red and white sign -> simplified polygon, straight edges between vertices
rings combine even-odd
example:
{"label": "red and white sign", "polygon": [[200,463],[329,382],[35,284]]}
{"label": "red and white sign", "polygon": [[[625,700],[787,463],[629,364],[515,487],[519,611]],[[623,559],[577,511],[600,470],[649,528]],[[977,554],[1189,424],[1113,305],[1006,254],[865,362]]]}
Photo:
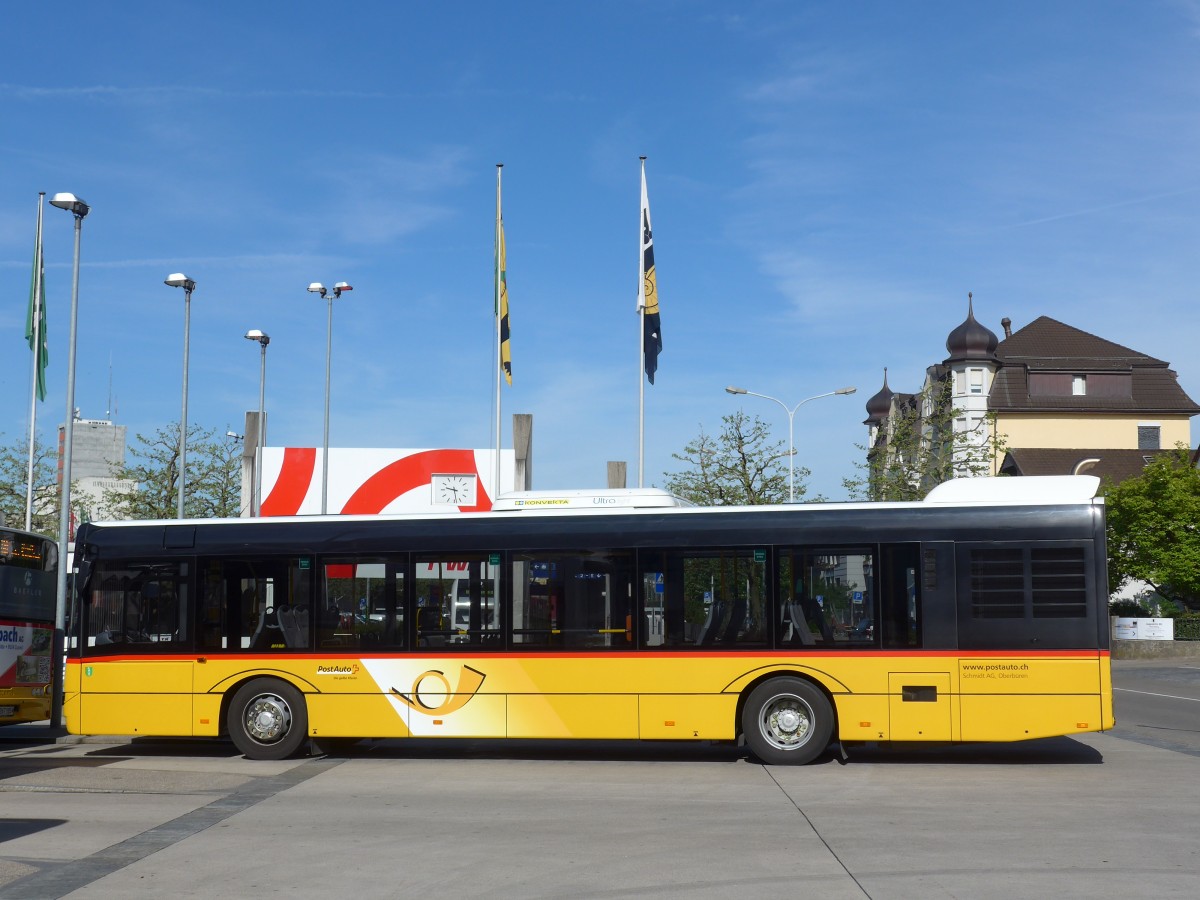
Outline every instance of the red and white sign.
{"label": "red and white sign", "polygon": [[[457,510],[465,512],[490,510],[496,494],[514,489],[515,453],[511,450],[500,450],[500,486],[495,490],[495,450],[330,448],[327,511],[332,514],[362,514],[403,513]],[[263,448],[262,516],[316,515],[321,513],[322,473],[321,448]],[[437,503],[433,493],[433,478],[450,474],[475,478],[475,503],[456,507]]]}

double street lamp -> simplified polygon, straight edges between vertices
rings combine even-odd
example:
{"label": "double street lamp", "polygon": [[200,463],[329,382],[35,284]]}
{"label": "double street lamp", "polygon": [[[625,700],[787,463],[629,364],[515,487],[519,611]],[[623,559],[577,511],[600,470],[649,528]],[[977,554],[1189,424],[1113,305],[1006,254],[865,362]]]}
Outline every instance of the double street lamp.
{"label": "double street lamp", "polygon": [[55,633],[52,655],[53,684],[50,726],[55,729],[61,724],[62,706],[62,659],[67,603],[67,575],[73,564],[69,553],[70,533],[71,491],[75,386],[81,227],[83,219],[91,212],[89,205],[72,193],[56,193],[49,202],[52,206],[69,211],[74,217],[74,258],[67,369],[66,411],[62,453],[62,479],[60,487],[60,509],[58,537],[59,551],[57,578]]}
{"label": "double street lamp", "polygon": [[169,286],[183,288],[185,300],[185,315],[182,390],[182,406],[179,443],[179,479],[177,515],[179,519],[185,518],[186,455],[188,412],[188,387],[190,332],[190,301],[196,282],[182,273],[175,273],[168,276],[164,283]]}
{"label": "double street lamp", "polygon": [[254,473],[251,502],[251,516],[257,516],[261,514],[262,466],[263,454],[263,444],[265,437],[265,377],[266,351],[270,341],[269,335],[258,329],[252,329],[244,335],[245,339],[258,342],[261,348],[259,400],[257,437],[255,449]]}
{"label": "double street lamp", "polygon": [[354,289],[346,282],[337,282],[330,293],[323,284],[315,282],[309,285],[307,289],[309,293],[317,293],[328,302],[327,344],[325,382],[324,431],[323,440],[321,512],[324,516],[327,512],[329,443],[331,351],[333,300],[340,297],[342,293]]}
{"label": "double street lamp", "polygon": [[856,387],[850,386],[806,398],[790,408],[782,401],[777,398],[738,387],[730,386],[725,388],[726,392],[732,395],[749,395],[772,401],[780,405],[787,412],[789,426],[788,445],[789,467],[789,503],[794,503],[794,473],[795,469],[794,460],[795,451],[794,444],[794,415],[801,406],[813,400],[836,395],[848,395],[856,393]]}

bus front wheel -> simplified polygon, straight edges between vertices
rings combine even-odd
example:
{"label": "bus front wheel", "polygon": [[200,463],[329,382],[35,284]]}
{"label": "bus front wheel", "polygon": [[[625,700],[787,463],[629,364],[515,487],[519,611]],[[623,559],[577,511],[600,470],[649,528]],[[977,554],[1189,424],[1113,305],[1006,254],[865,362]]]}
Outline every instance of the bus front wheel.
{"label": "bus front wheel", "polygon": [[767,764],[805,764],[811,762],[826,749],[832,734],[834,716],[832,706],[822,691],[812,683],[799,678],[781,677],[764,682],[751,691],[743,708],[742,725],[747,744],[754,755]]}
{"label": "bus front wheel", "polygon": [[306,738],[308,726],[306,705],[302,694],[290,684],[273,678],[259,678],[249,681],[236,691],[229,707],[227,718],[228,731],[235,745],[247,758],[263,760],[280,760],[296,755]]}

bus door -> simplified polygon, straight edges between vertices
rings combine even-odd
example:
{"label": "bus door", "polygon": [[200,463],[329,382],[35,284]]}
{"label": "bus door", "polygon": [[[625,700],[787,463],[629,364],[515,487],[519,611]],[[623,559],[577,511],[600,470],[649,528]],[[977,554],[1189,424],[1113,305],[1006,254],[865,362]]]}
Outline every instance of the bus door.
{"label": "bus door", "polygon": [[99,563],[88,580],[84,616],[84,658],[80,688],[80,733],[191,735],[192,689],[190,561],[131,561]]}
{"label": "bus door", "polygon": [[[936,567],[938,544],[926,544],[924,556],[921,545],[914,543],[881,545],[876,575],[883,648],[897,650],[914,650],[928,642],[921,628],[931,619],[927,614],[931,605],[938,611]],[[948,670],[930,671],[929,657],[914,657],[911,668],[927,671],[890,671],[888,675],[889,719],[889,739],[897,741],[950,741],[953,735],[953,710],[951,696],[951,675]]]}

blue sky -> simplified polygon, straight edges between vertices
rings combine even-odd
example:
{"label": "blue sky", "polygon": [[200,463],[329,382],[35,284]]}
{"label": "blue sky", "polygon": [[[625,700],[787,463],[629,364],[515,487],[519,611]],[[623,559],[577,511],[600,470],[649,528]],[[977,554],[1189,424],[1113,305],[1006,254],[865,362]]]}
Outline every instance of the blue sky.
{"label": "blue sky", "polygon": [[[249,327],[268,331],[269,445],[319,446],[322,432],[326,309],[307,283],[353,283],[334,311],[331,443],[335,446],[492,446],[494,164],[502,161],[515,382],[503,395],[506,447],[512,412],[533,413],[535,488],[602,487],[606,460],[626,460],[636,484],[638,325],[636,316],[638,156],[646,154],[665,347],[646,399],[646,484],[661,484],[676,451],[740,406],[787,436],[787,419],[775,403],[723,393],[729,383],[793,402],[850,384],[858,394],[813,401],[796,414],[797,461],[813,470],[809,489],[838,500],[865,436],[864,407],[888,366],[893,389],[915,390],[974,295],[977,317],[999,334],[1003,315],[1017,328],[1044,314],[1172,362],[1190,396],[1200,399],[1200,2],[923,3],[755,2],[459,3],[161,2],[20,4],[7,8],[0,48],[0,328],[1,439],[9,443],[25,433],[30,359],[22,341],[38,191],[74,191],[94,207],[83,229],[76,405],[91,419],[108,411],[110,359],[114,420],[145,433],[179,420],[183,332],[183,293],[161,283],[175,270],[194,278],[189,419],[223,432],[258,405],[258,346],[241,339]],[[38,429],[49,437],[63,417],[72,244],[71,217],[47,206],[45,232],[52,361]]]}

